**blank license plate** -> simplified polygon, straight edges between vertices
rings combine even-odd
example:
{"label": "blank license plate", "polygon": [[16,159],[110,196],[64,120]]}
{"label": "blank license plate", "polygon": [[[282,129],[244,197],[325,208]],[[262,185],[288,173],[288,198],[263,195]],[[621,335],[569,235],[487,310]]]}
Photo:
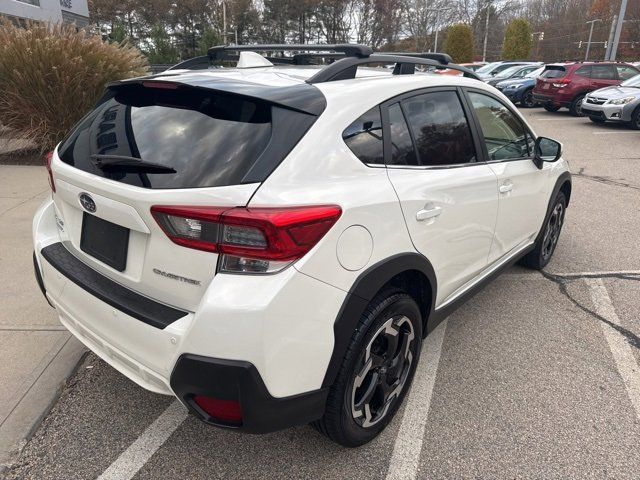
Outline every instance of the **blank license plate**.
{"label": "blank license plate", "polygon": [[123,227],[84,212],[83,215],[81,238],[80,246],[81,250],[104,263],[119,271],[124,271],[126,267],[129,235],[129,229]]}

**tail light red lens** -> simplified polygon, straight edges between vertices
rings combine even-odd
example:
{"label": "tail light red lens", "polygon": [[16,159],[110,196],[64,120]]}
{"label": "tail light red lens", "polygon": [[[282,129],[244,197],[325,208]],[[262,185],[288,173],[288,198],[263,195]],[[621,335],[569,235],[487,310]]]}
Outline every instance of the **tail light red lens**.
{"label": "tail light red lens", "polygon": [[199,408],[200,408],[210,416],[214,422],[217,421],[226,424],[236,425],[238,426],[242,424],[242,416],[240,404],[236,401],[222,400],[210,397],[197,395],[192,398]]}
{"label": "tail light red lens", "polygon": [[155,206],[151,209],[152,214],[161,227],[173,242],[185,247],[224,254],[223,270],[257,273],[269,273],[280,269],[303,256],[316,245],[335,223],[341,215],[341,210],[338,205],[278,208],[245,208],[189,207]]}
{"label": "tail light red lens", "polygon": [[52,160],[53,156],[53,151],[46,153],[44,157],[43,162],[47,170],[49,183],[51,189],[55,194],[56,190],[56,189],[52,172],[51,165]]}

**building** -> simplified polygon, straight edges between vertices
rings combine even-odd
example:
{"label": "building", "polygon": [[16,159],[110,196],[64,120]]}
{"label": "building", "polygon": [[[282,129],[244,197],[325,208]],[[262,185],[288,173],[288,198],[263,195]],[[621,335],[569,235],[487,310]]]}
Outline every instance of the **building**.
{"label": "building", "polygon": [[33,21],[57,23],[74,23],[79,27],[83,27],[89,24],[89,13],[87,0],[0,0],[0,16],[6,16],[13,20],[19,21],[28,19]]}

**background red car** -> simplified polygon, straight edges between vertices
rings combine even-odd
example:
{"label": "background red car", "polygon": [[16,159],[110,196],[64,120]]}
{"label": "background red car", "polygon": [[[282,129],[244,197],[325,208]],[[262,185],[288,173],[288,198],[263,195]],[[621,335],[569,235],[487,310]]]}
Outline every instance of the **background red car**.
{"label": "background red car", "polygon": [[640,70],[630,64],[613,62],[570,62],[558,64],[549,64],[538,78],[533,91],[533,99],[542,104],[546,110],[554,112],[563,107],[568,108],[573,116],[582,116],[581,107],[586,94],[596,89],[619,84],[623,81],[638,74]]}

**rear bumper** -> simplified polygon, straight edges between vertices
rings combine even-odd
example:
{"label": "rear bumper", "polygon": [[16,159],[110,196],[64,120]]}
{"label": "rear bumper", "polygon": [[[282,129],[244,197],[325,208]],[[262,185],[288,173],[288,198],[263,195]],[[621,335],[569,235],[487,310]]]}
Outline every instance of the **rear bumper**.
{"label": "rear bumper", "polygon": [[182,311],[140,295],[97,272],[80,261],[60,242],[51,201],[46,201],[34,217],[35,271],[43,292],[57,312],[63,325],[98,356],[139,385],[153,392],[177,396],[197,416],[208,423],[215,423],[191,401],[194,394],[239,401],[243,412],[242,430],[258,434],[313,421],[323,414],[327,391],[322,384],[334,347],[333,324],[347,293],[307,276],[292,268],[271,276],[215,275],[196,312]]}
{"label": "rear bumper", "polygon": [[545,94],[539,92],[534,89],[533,92],[533,98],[535,101],[544,105],[551,105],[560,107],[564,107],[568,108],[571,104],[571,100],[569,98],[568,100],[561,95],[556,94],[552,95]]}
{"label": "rear bumper", "polygon": [[203,421],[212,425],[228,427],[215,421],[193,401],[194,395],[198,395],[239,402],[242,414],[242,425],[236,428],[248,433],[267,433],[298,425],[302,425],[318,419],[323,415],[329,389],[325,388],[285,398],[276,398],[270,395],[260,375],[254,365],[249,362],[211,358],[188,354],[179,357],[171,377],[171,386],[177,397],[189,408],[190,412]]}

